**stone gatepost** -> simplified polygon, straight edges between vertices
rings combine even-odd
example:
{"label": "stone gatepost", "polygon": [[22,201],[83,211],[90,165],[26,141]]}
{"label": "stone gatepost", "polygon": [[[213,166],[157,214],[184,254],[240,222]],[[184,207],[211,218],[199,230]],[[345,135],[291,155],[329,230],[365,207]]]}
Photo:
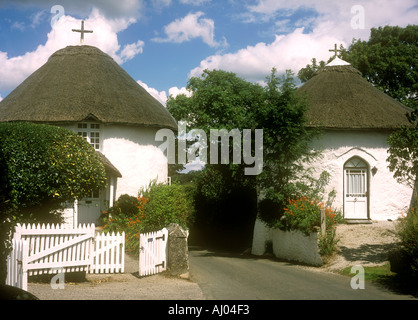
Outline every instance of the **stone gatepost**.
{"label": "stone gatepost", "polygon": [[188,277],[189,268],[188,245],[188,231],[184,230],[182,227],[177,224],[171,223],[167,228],[168,232],[167,255],[167,270],[171,275],[178,276]]}

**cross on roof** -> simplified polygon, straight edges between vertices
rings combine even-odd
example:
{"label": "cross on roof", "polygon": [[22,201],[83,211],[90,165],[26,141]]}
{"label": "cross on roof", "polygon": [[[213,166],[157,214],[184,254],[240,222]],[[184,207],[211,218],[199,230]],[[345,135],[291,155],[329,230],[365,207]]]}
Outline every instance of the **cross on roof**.
{"label": "cross on roof", "polygon": [[84,33],[93,33],[93,31],[91,30],[85,30],[84,27],[84,21],[82,21],[81,24],[81,29],[72,29],[73,32],[79,32],[81,33],[81,37],[80,42],[81,44],[84,43]]}
{"label": "cross on roof", "polygon": [[331,49],[328,51],[333,52],[334,52],[334,57],[337,57],[338,53],[338,52],[342,52],[342,50],[337,49],[337,44],[335,44],[334,49]]}

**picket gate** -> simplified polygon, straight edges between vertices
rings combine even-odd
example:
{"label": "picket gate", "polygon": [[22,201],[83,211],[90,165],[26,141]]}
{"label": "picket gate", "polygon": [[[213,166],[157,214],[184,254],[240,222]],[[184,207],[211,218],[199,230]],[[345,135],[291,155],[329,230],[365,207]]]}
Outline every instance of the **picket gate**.
{"label": "picket gate", "polygon": [[68,228],[64,225],[22,225],[18,224],[14,236],[14,240],[26,240],[28,244],[29,248],[25,266],[27,268],[29,275],[35,275],[49,273],[57,273],[59,268],[64,268],[63,272],[70,272],[87,271],[93,260],[93,239],[95,235],[95,225],[84,225],[77,228]]}
{"label": "picket gate", "polygon": [[29,249],[28,242],[24,240],[20,240],[12,239],[12,249],[11,253],[7,256],[7,270],[6,285],[20,288],[27,291],[27,276],[26,261],[28,254]]}
{"label": "picket gate", "polygon": [[27,290],[27,275],[49,274],[61,272],[75,272],[84,271],[90,273],[124,273],[125,233],[119,234],[100,233],[96,234],[94,224],[80,226],[76,228],[70,228],[66,226],[54,225],[22,225],[18,224],[12,242],[12,250],[7,259],[7,275],[6,284]]}
{"label": "picket gate", "polygon": [[139,276],[145,276],[155,274],[166,270],[167,266],[166,255],[167,257],[167,248],[168,230],[165,228],[161,230],[156,232],[152,232],[140,235],[139,262]]}

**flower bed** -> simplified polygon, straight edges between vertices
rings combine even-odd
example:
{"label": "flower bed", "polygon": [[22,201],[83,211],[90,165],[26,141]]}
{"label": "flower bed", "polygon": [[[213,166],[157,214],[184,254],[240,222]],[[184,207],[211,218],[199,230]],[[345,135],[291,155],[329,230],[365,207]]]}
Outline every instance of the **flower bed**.
{"label": "flower bed", "polygon": [[[257,219],[254,230],[252,254],[261,255],[265,253],[266,249],[266,244],[271,242],[273,252],[276,257],[288,260],[298,261],[312,265],[322,265],[323,257],[332,254],[337,241],[335,238],[335,227],[338,222],[342,220],[341,214],[324,203],[316,200],[312,200],[306,197],[300,197],[289,201],[282,214],[275,222],[269,226],[259,219]],[[321,222],[321,209],[325,210],[326,231],[324,235],[319,233]]]}

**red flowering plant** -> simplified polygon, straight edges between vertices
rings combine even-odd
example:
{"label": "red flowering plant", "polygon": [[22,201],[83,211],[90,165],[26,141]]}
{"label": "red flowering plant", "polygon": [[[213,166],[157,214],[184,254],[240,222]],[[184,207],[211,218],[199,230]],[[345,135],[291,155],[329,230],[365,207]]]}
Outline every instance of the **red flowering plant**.
{"label": "red flowering plant", "polygon": [[307,235],[313,232],[317,232],[321,225],[321,210],[325,209],[326,233],[319,235],[319,253],[323,256],[331,256],[339,239],[336,239],[335,228],[337,224],[342,221],[342,217],[341,213],[322,202],[318,200],[313,200],[307,197],[299,197],[288,201],[287,205],[284,209],[283,217],[280,222],[281,224],[281,229],[290,230],[298,230]]}
{"label": "red flowering plant", "polygon": [[338,223],[341,218],[340,213],[334,209],[328,206],[323,202],[316,200],[312,200],[306,197],[300,197],[295,199],[289,200],[287,205],[284,209],[283,222],[284,229],[293,230],[299,230],[307,234],[314,232],[320,227],[321,220],[321,209],[325,209],[325,212],[327,229],[332,229]]}
{"label": "red flowering plant", "polygon": [[142,230],[142,223],[145,218],[145,206],[149,199],[145,197],[135,197],[127,195],[121,195],[115,205],[107,211],[103,212],[103,216],[102,220],[104,221],[103,232],[125,232],[125,249],[129,252],[136,252],[139,247],[139,237]]}
{"label": "red flowering plant", "polygon": [[145,206],[149,199],[150,198],[139,196],[137,199],[137,210],[136,214],[130,217],[127,217],[127,227],[125,232],[126,236],[125,235],[126,241],[125,246],[127,251],[131,251],[132,252],[137,253],[139,249],[139,240],[141,232],[143,232],[143,223],[145,219]]}

